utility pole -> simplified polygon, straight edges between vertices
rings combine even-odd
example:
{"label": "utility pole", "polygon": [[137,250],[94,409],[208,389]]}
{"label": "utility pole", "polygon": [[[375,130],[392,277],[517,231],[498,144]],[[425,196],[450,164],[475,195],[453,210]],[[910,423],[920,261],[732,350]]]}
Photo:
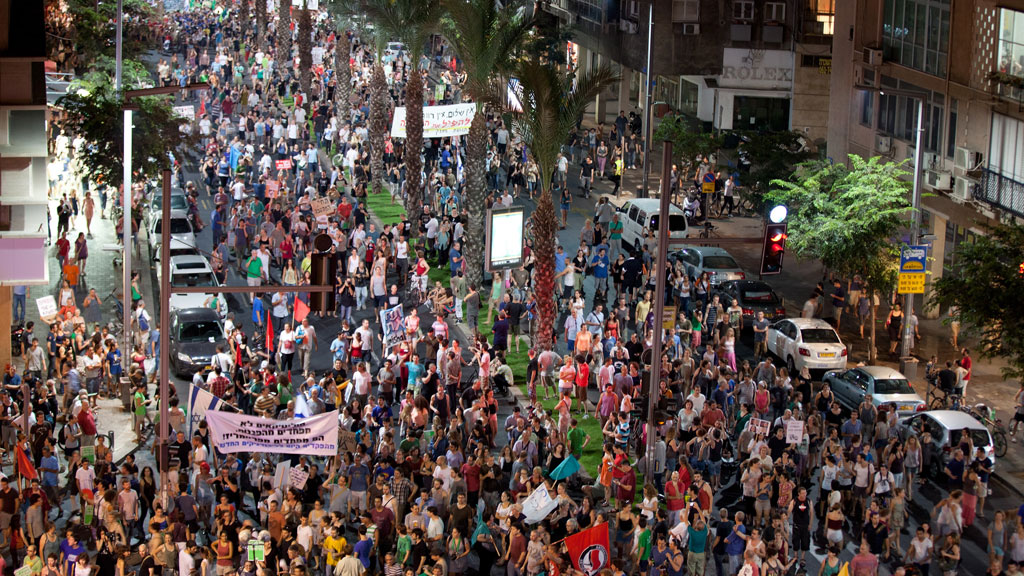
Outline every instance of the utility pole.
{"label": "utility pole", "polygon": [[[917,99],[917,128],[915,142],[912,202],[909,242],[909,246],[916,246],[919,240],[920,232],[920,219],[922,160],[922,151],[924,128],[924,97],[920,95]],[[917,360],[912,357],[913,340],[914,334],[910,319],[912,312],[914,295],[909,293],[904,295],[900,370],[908,379],[912,380],[916,377],[917,367]]]}
{"label": "utility pole", "polygon": [[[124,358],[130,357],[132,349],[131,328],[131,278],[132,264],[131,171],[132,145],[131,141],[132,125],[132,110],[124,110],[123,117],[124,148],[123,152],[122,215],[123,274],[122,315],[123,336],[122,351]],[[115,59],[115,92],[121,95],[123,88],[123,0],[117,0]]]}
{"label": "utility pole", "polygon": [[160,266],[161,270],[159,324],[158,323],[160,352],[164,358],[156,358],[159,365],[159,447],[158,465],[162,484],[168,470],[169,432],[169,363],[170,349],[169,326],[170,268],[170,253],[171,171],[166,169],[162,173],[161,226]]}
{"label": "utility pole", "polygon": [[[644,145],[642,188],[640,197],[645,198],[649,197],[649,189],[650,155],[652,151],[651,138],[653,133],[651,127],[652,89],[652,48],[653,26],[653,0],[649,7],[647,51],[645,82],[645,96],[646,102],[644,110],[644,121],[643,125],[644,135],[643,141]],[[668,215],[667,209],[661,213]]]}
{"label": "utility pole", "polygon": [[[671,196],[667,191],[671,167],[672,143],[665,140],[662,153],[663,158],[660,205],[659,239],[653,273],[656,279],[655,292],[654,318],[648,390],[646,470],[648,474],[653,474],[655,463],[655,451],[657,432],[655,416],[661,381],[661,365],[663,321],[666,284],[665,271],[666,267],[670,230],[668,226]],[[637,318],[637,326],[646,326],[646,319]],[[641,328],[641,341],[643,336]]]}

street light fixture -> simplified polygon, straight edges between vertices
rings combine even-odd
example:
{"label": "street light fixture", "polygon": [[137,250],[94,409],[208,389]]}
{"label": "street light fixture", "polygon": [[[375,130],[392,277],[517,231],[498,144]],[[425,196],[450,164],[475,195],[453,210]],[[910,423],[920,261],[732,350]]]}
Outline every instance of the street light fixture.
{"label": "street light fixture", "polygon": [[781,223],[787,218],[788,214],[788,208],[784,205],[777,205],[770,210],[769,215],[769,219],[771,222],[776,224]]}

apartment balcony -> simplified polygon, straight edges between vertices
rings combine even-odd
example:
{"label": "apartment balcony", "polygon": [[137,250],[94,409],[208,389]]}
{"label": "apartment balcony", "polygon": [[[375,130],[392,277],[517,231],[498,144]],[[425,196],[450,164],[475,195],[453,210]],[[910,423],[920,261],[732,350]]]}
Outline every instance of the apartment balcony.
{"label": "apartment balcony", "polygon": [[986,203],[997,209],[1011,213],[1019,218],[1024,218],[1024,183],[1012,179],[990,170],[982,169],[981,185],[975,189],[975,199]]}

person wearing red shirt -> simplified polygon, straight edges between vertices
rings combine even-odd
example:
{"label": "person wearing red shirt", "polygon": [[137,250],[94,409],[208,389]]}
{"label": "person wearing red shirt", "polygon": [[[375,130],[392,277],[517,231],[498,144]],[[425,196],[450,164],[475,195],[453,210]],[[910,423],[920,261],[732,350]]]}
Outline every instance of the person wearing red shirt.
{"label": "person wearing red shirt", "polygon": [[673,471],[670,479],[665,488],[665,492],[667,503],[668,517],[669,525],[673,526],[678,524],[679,515],[681,510],[685,507],[685,496],[686,492],[680,478],[679,471]]}
{"label": "person wearing red shirt", "polygon": [[711,401],[708,406],[701,414],[701,424],[707,428],[714,428],[719,421],[725,421],[725,414],[715,401]]}

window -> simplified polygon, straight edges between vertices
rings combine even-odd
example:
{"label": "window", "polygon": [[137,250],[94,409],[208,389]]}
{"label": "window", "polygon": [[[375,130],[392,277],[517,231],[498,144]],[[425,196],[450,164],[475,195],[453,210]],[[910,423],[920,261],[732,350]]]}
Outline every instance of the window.
{"label": "window", "polygon": [[629,0],[627,3],[627,16],[631,18],[638,18],[640,11],[639,0]]}
{"label": "window", "polygon": [[834,28],[835,8],[835,0],[809,0],[809,4],[810,10],[815,21],[820,27],[820,33],[826,35],[833,35]]}
{"label": "window", "polygon": [[699,21],[699,0],[673,0],[672,22],[695,22]]}
{"label": "window", "polygon": [[754,4],[752,0],[733,0],[732,4],[733,14],[733,20],[748,21],[753,20]]}
{"label": "window", "polygon": [[879,132],[891,135],[895,134],[896,124],[897,96],[886,94],[879,94],[879,112],[877,128]]}
{"label": "window", "polygon": [[1017,76],[1024,76],[1024,13],[1004,8],[1000,10],[1000,23],[998,43],[998,68],[1000,72]]}
{"label": "window", "polygon": [[989,157],[989,170],[1016,181],[1020,182],[1024,181],[1024,122],[998,113],[993,113],[992,127],[990,139]]}
{"label": "window", "polygon": [[873,124],[874,110],[874,98],[875,92],[871,90],[860,90],[861,106],[860,123],[865,126],[869,127]]}
{"label": "window", "polygon": [[958,100],[952,100],[950,104],[949,123],[949,127],[947,137],[947,143],[946,156],[951,158],[955,156],[957,123],[958,109]]}
{"label": "window", "polygon": [[778,22],[780,23],[785,22],[785,11],[786,5],[782,2],[766,2],[764,9],[764,22]]}
{"label": "window", "polygon": [[947,64],[950,29],[950,0],[885,0],[883,19],[883,46],[885,58],[917,70],[940,77],[945,77]]}

